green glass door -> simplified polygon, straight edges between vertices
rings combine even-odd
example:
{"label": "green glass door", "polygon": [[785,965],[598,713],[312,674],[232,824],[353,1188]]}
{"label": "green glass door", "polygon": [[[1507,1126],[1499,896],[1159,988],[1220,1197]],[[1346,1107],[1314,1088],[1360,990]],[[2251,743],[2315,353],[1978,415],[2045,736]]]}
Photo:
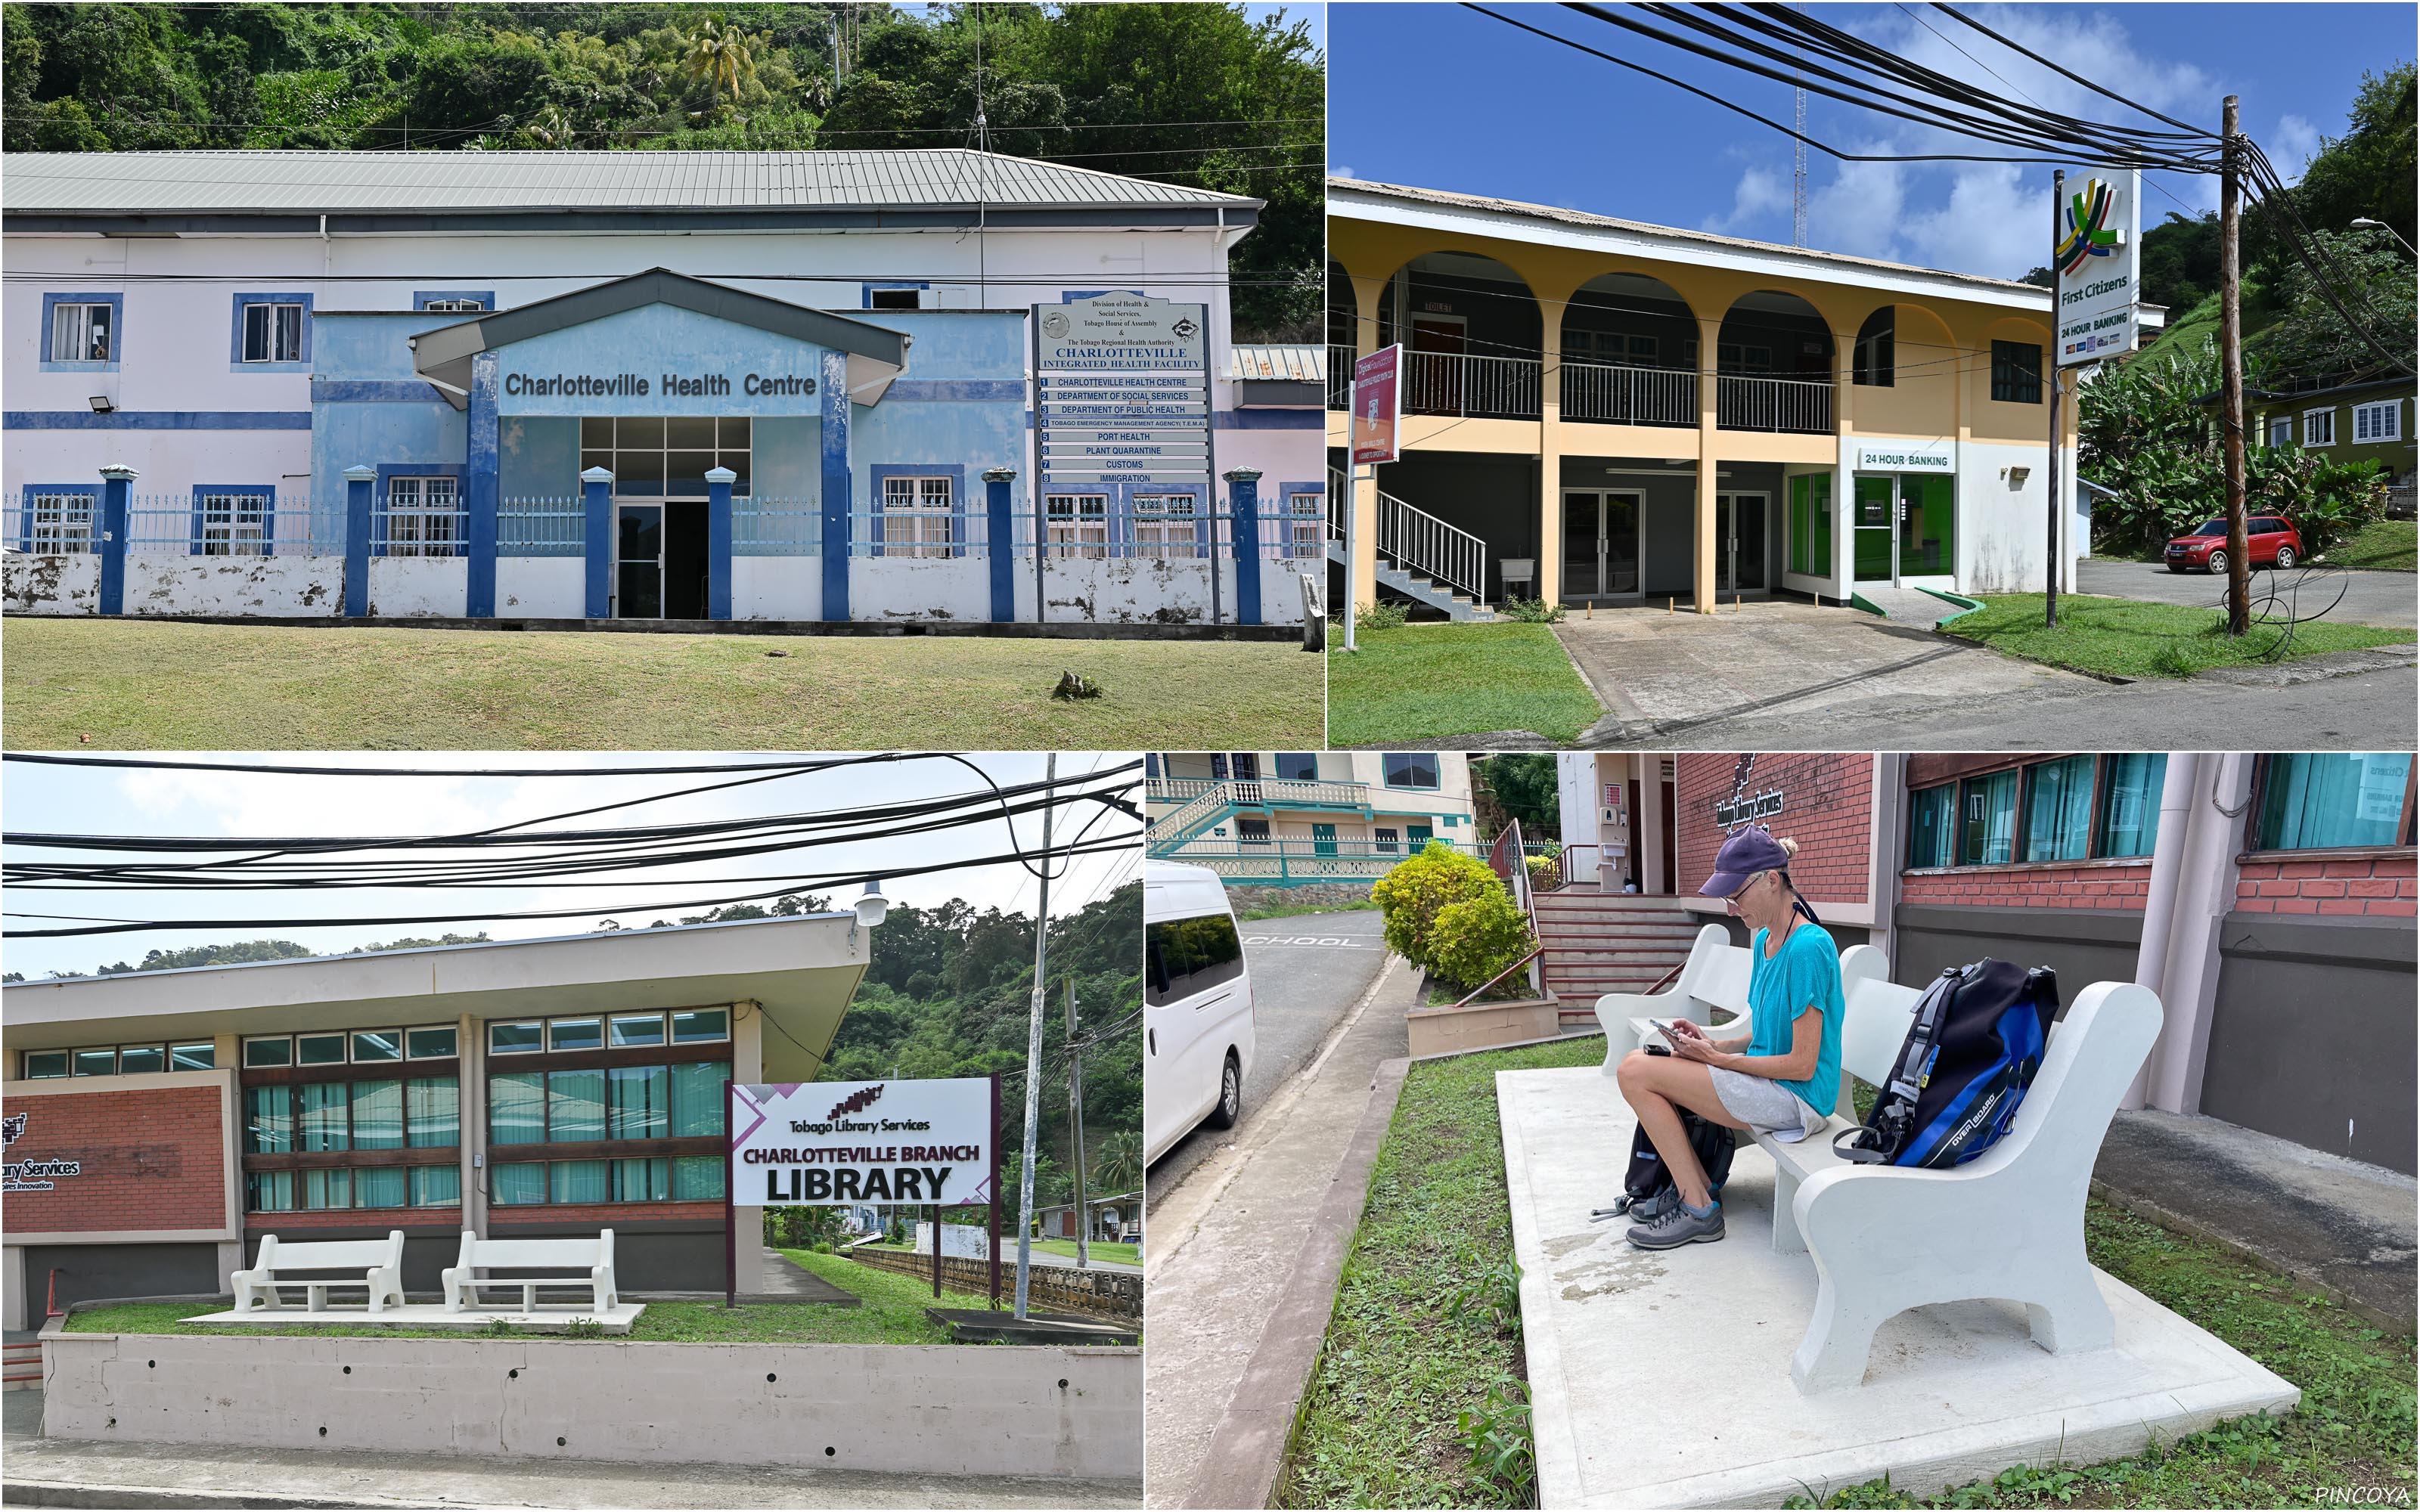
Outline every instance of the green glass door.
{"label": "green glass door", "polygon": [[1947,577],[1955,575],[1955,476],[1947,473],[1904,474],[1899,480],[1900,494],[1899,517],[1898,571],[1901,577]]}
{"label": "green glass door", "polygon": [[1854,480],[1854,511],[1853,578],[1859,582],[1891,582],[1895,576],[1895,479],[1887,475],[1858,475]]}
{"label": "green glass door", "polygon": [[1323,856],[1335,856],[1338,853],[1335,825],[1331,823],[1315,823],[1311,826],[1315,855]]}

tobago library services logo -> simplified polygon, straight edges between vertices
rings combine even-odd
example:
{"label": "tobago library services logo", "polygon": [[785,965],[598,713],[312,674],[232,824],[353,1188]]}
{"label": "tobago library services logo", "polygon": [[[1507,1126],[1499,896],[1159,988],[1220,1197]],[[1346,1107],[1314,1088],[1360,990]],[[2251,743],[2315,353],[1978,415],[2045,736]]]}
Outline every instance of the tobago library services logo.
{"label": "tobago library services logo", "polygon": [[[80,1176],[81,1161],[9,1161],[0,1165],[0,1193],[46,1192],[54,1190],[54,1180]],[[11,1147],[23,1136],[27,1124],[27,1114],[18,1113],[0,1118],[0,1134],[6,1147]]]}

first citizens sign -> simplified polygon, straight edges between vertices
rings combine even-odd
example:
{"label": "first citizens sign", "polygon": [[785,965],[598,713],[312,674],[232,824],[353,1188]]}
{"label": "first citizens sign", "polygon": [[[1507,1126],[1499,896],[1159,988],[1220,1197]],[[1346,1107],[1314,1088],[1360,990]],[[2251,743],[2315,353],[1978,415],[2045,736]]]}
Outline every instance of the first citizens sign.
{"label": "first citizens sign", "polygon": [[987,1204],[993,1197],[993,1083],[987,1078],[758,1085],[732,1083],[728,1118],[732,1133],[728,1191],[735,1206],[849,1206],[871,1202],[960,1206]]}

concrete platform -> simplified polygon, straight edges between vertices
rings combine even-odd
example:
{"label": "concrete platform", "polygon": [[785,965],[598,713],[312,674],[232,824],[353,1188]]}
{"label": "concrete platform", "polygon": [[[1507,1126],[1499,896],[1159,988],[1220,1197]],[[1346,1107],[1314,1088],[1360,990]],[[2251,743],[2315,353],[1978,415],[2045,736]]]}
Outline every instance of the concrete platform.
{"label": "concrete platform", "polygon": [[644,1303],[622,1302],[603,1312],[573,1304],[543,1305],[534,1313],[514,1307],[492,1307],[448,1312],[441,1303],[404,1303],[373,1315],[359,1305],[313,1311],[292,1306],[271,1311],[238,1312],[230,1309],[182,1319],[181,1322],[221,1325],[279,1327],[301,1325],[375,1325],[398,1329],[486,1330],[500,1319],[515,1332],[564,1333],[575,1322],[595,1320],[606,1335],[627,1335],[646,1307]]}
{"label": "concrete platform", "polygon": [[1774,1506],[1793,1496],[1820,1497],[1887,1474],[1894,1489],[1919,1499],[2018,1464],[2092,1463],[2125,1457],[2242,1414],[2292,1410],[2300,1391],[2208,1333],[2104,1273],[2096,1273],[2117,1320],[2115,1348],[2058,1357],[2032,1344],[2022,1307],[1984,1301],[1909,1310],[1879,1331],[1863,1385],[1853,1391],[1802,1397],[1789,1371],[1818,1288],[1811,1261],[1770,1251],[1774,1165],[1753,1146],[1738,1152],[1725,1198],[1726,1240],[1657,1254],[1628,1246],[1621,1221],[1591,1225],[1587,1214],[1614,1196],[1635,1121],[1609,1079],[1581,1068],[1499,1073],[1497,1080],[1543,1506]]}

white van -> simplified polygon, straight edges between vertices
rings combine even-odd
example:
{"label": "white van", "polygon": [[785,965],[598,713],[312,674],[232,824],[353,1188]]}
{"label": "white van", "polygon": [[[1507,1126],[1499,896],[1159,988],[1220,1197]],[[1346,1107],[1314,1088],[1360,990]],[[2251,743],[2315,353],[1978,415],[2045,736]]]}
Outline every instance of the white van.
{"label": "white van", "polygon": [[1223,885],[1214,871],[1194,865],[1146,859],[1144,881],[1145,950],[1145,1011],[1144,1112],[1146,1165],[1203,1121],[1220,1130],[1233,1126],[1241,1111],[1242,1089],[1254,1055],[1254,1006],[1239,934]]}

